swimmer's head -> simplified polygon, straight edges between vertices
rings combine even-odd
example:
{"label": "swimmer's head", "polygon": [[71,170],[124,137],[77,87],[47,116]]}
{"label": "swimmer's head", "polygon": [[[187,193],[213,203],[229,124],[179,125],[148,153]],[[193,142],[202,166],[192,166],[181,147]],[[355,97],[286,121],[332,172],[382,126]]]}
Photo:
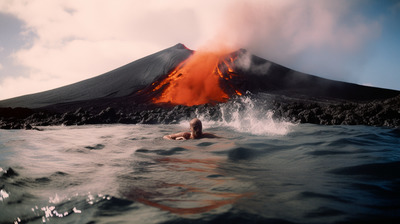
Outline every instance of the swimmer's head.
{"label": "swimmer's head", "polygon": [[201,121],[197,118],[195,118],[190,121],[190,128],[193,138],[200,138],[202,135],[202,125]]}

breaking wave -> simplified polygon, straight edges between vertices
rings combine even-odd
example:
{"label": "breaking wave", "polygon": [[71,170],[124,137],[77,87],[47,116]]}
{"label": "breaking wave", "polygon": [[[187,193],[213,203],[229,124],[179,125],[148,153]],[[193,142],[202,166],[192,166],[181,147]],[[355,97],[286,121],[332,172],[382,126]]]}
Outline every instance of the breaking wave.
{"label": "breaking wave", "polygon": [[254,98],[250,93],[245,96],[235,97],[228,102],[223,104],[219,104],[218,108],[220,116],[217,120],[213,119],[209,110],[203,111],[197,109],[195,113],[198,118],[202,120],[204,128],[209,128],[225,126],[239,132],[249,133],[255,135],[285,135],[289,133],[296,124],[288,121],[275,119],[274,116],[274,112],[268,108],[267,102]]}

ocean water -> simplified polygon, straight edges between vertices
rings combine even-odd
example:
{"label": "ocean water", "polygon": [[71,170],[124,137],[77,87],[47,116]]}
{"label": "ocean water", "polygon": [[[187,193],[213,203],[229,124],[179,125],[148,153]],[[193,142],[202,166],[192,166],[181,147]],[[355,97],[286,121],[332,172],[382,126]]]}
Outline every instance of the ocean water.
{"label": "ocean water", "polygon": [[205,113],[199,114],[206,132],[212,132],[222,138],[179,141],[163,140],[162,135],[188,130],[188,121],[172,125],[102,125],[41,127],[43,131],[27,130],[0,130],[0,223],[400,223],[400,131],[395,129],[361,126],[325,126],[293,123],[273,120],[271,111],[260,111],[250,102],[245,102],[247,107],[239,109],[241,104],[231,104],[229,108],[221,107],[223,118],[216,121],[210,120]]}

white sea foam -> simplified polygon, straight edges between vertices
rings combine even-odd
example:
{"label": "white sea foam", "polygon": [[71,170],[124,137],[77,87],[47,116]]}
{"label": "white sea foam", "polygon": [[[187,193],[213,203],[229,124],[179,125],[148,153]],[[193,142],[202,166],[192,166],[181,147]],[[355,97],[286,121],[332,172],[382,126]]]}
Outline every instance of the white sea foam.
{"label": "white sea foam", "polygon": [[9,197],[9,193],[8,193],[3,189],[1,189],[0,192],[0,201],[2,201],[7,198]]}
{"label": "white sea foam", "polygon": [[65,199],[65,198],[57,196],[59,195],[57,194],[56,193],[54,197],[49,197],[49,203],[51,203],[55,204],[59,203]]}
{"label": "white sea foam", "polygon": [[207,127],[216,127],[225,126],[234,129],[235,131],[253,134],[256,135],[287,135],[295,124],[290,122],[273,119],[273,110],[266,109],[265,105],[258,105],[257,101],[256,101],[249,96],[244,96],[235,98],[224,104],[220,104],[219,109],[222,117],[218,120],[211,120],[209,112],[202,112],[196,111],[196,116],[203,121],[203,125]]}

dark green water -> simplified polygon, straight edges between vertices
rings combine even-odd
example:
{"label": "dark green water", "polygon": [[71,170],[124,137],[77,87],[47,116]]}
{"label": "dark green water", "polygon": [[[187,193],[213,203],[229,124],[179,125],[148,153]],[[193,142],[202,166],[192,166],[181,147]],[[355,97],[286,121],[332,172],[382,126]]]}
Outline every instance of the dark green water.
{"label": "dark green water", "polygon": [[46,127],[42,132],[20,130],[12,131],[0,130],[0,223],[358,223],[397,223],[400,219],[400,130],[360,126],[326,126],[279,123],[254,122],[246,121],[246,125],[238,123],[203,122],[206,129],[224,138],[183,141],[169,141],[162,139],[163,135],[187,129],[186,124],[178,125],[121,125],[69,127]]}

